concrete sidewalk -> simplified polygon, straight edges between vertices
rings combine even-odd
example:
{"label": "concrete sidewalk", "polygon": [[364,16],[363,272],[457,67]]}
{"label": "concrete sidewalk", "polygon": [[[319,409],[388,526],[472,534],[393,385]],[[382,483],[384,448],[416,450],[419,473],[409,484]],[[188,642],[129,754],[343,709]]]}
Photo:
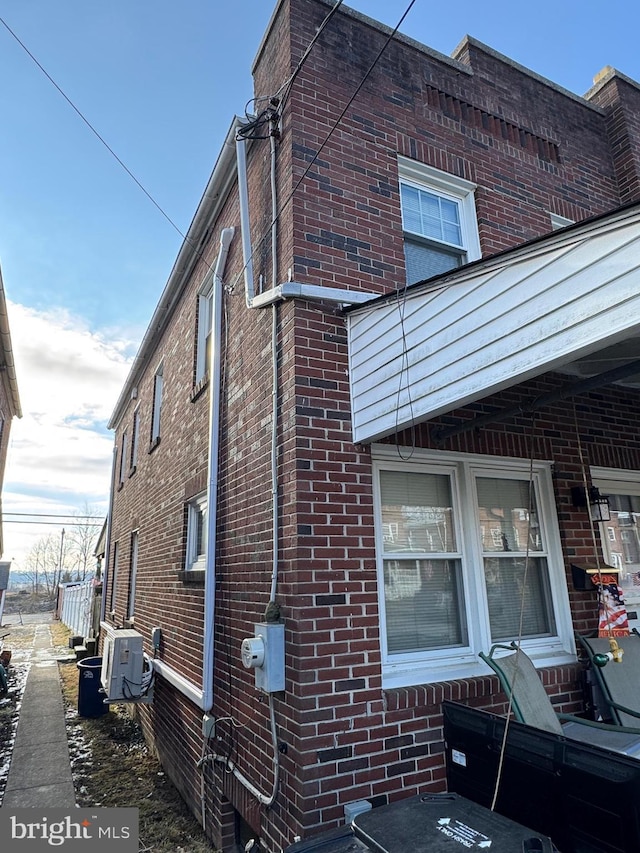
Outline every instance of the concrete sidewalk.
{"label": "concrete sidewalk", "polygon": [[[57,661],[48,624],[44,622],[37,625],[31,659],[31,664],[22,700],[15,743],[2,805],[13,808],[34,807],[75,807],[75,795],[70,766],[70,760],[65,723],[65,715]],[[50,620],[43,613],[43,619]]]}

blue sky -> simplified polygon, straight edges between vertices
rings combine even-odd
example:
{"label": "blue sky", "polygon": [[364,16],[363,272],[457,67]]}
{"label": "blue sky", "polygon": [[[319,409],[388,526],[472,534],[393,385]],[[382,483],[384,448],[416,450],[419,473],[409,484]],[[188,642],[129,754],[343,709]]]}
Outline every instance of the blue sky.
{"label": "blue sky", "polygon": [[[234,113],[242,113],[252,94],[250,68],[276,0],[181,0],[112,0],[101,5],[80,0],[24,0],[0,5],[0,117],[0,260],[7,296],[24,418],[14,422],[3,496],[5,521],[11,512],[57,513],[78,511],[86,504],[106,510],[113,440],[105,427],[133,356],[164,285],[212,169]],[[640,60],[636,34],[640,13],[623,0],[603,4],[568,2],[533,4],[459,2],[452,6],[417,0],[400,30],[444,54],[450,54],[466,33],[577,94],[587,92],[596,73],[607,64],[640,81]],[[4,26],[8,25],[175,224],[177,231],[137,186]],[[19,565],[33,541],[57,528],[5,523],[5,560],[15,557]],[[350,7],[394,27],[410,0],[354,0]]]}

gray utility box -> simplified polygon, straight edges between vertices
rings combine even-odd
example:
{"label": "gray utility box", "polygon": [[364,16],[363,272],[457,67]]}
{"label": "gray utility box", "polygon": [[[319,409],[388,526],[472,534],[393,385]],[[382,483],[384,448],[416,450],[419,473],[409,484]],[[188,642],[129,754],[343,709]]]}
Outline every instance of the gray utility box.
{"label": "gray utility box", "polygon": [[284,624],[279,622],[265,622],[254,625],[254,637],[246,638],[242,641],[241,654],[243,665],[248,669],[254,669],[256,688],[266,693],[285,691],[285,683]]}

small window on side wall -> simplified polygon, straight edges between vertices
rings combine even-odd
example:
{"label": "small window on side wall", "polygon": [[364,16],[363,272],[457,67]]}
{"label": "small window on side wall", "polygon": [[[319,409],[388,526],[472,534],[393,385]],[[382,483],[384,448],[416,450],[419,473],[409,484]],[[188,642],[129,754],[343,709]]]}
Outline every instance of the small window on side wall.
{"label": "small window on side wall", "polygon": [[204,570],[206,565],[207,535],[207,497],[205,492],[190,500],[187,506],[187,541],[185,571],[191,571]]}
{"label": "small window on side wall", "polygon": [[126,474],[126,470],[128,451],[128,434],[126,430],[122,434],[122,439],[119,470],[118,482],[120,487],[124,484]]}
{"label": "small window on side wall", "polygon": [[404,237],[407,283],[413,284],[462,265],[481,256],[474,200],[475,184],[399,155],[398,162],[401,206]]}
{"label": "small window on side wall", "polygon": [[197,313],[197,330],[196,349],[195,382],[196,386],[203,382],[208,374],[209,368],[211,348],[212,314],[212,283],[210,280],[198,296]]}
{"label": "small window on side wall", "polygon": [[130,467],[130,472],[132,473],[136,470],[138,458],[139,425],[140,419],[138,409],[135,409],[133,417],[131,444]]}
{"label": "small window on side wall", "polygon": [[151,430],[151,446],[152,448],[160,441],[161,414],[163,391],[163,366],[160,366],[156,372],[154,379],[154,385],[153,404]]}

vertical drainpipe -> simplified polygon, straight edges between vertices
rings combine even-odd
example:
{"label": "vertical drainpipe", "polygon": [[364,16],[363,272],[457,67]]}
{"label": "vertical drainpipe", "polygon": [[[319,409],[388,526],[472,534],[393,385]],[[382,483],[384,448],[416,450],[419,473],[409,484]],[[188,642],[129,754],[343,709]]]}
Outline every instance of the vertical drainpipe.
{"label": "vertical drainpipe", "polygon": [[246,149],[247,140],[240,136],[236,137],[236,152],[240,214],[244,269],[245,297],[247,307],[252,309],[255,292],[253,277],[253,255],[250,232]]}
{"label": "vertical drainpipe", "polygon": [[208,715],[213,705],[214,623],[215,611],[217,498],[218,484],[219,428],[221,404],[221,348],[223,293],[223,276],[229,249],[234,233],[234,228],[224,228],[220,238],[220,248],[213,275],[212,298],[211,345],[209,370],[210,382],[208,477],[207,500],[207,540],[205,576],[204,629],[203,654],[203,712]]}
{"label": "vertical drainpipe", "polygon": [[111,482],[109,505],[107,516],[107,526],[105,540],[105,551],[104,566],[102,574],[102,593],[100,611],[100,622],[105,621],[106,611],[106,599],[107,583],[109,579],[111,564],[110,552],[111,544],[111,534],[114,498],[115,494],[116,461],[117,453],[117,448],[114,434],[114,446],[112,452],[112,459]]}

